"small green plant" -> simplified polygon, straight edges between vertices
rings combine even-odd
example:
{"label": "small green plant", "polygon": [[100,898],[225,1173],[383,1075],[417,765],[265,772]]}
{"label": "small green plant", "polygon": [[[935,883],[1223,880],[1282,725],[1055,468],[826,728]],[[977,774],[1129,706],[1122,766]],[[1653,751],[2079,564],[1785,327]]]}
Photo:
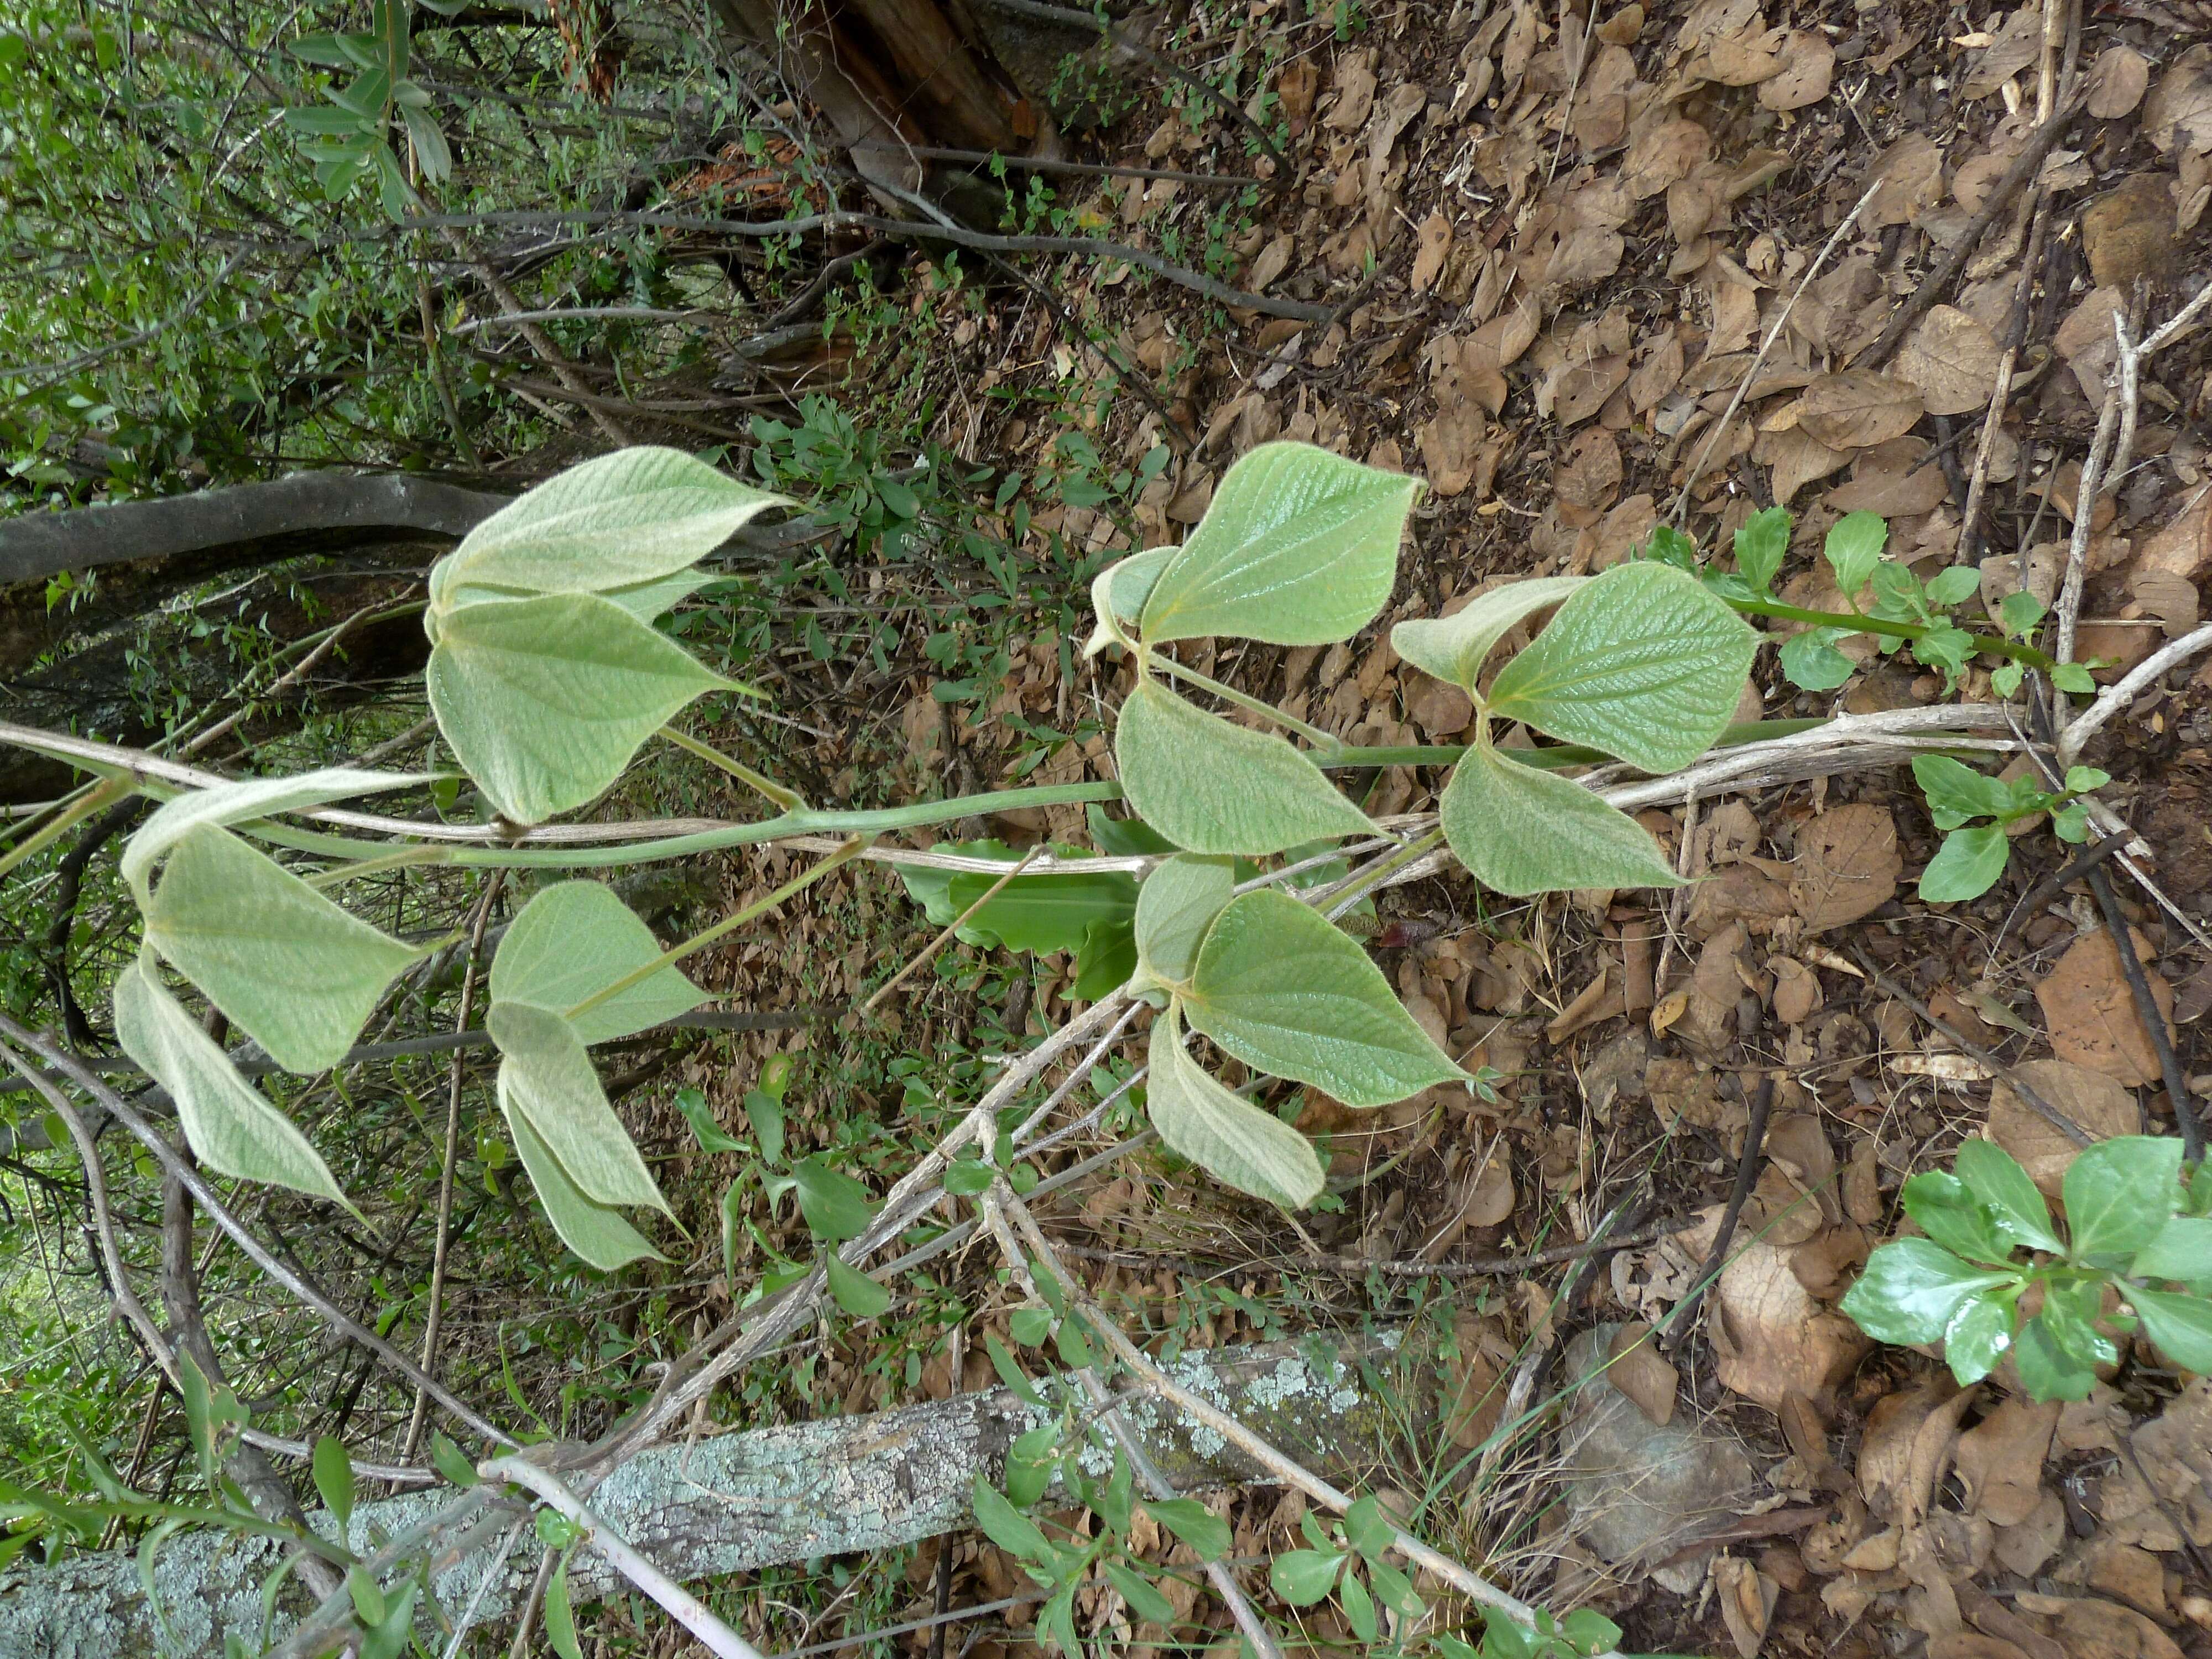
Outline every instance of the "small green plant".
{"label": "small green plant", "polygon": [[1427,1610],[1406,1574],[1385,1559],[1395,1543],[1395,1531],[1371,1494],[1355,1502],[1340,1522],[1325,1526],[1310,1511],[1301,1516],[1301,1526],[1310,1547],[1277,1554],[1270,1568],[1270,1582],[1276,1593],[1293,1607],[1312,1606],[1333,1595],[1358,1641],[1374,1644],[1381,1637],[1377,1605],[1407,1619],[1418,1619]]}
{"label": "small green plant", "polygon": [[2030,776],[2008,781],[1979,773],[1948,756],[1916,756],[1912,767],[1937,827],[1947,832],[1937,854],[1923,872],[1917,889],[1921,898],[1931,903],[1971,900],[1987,891],[2004,874],[2013,841],[2007,826],[2039,813],[2051,813],[2052,831],[2063,841],[2077,844],[2087,839],[2087,807],[2081,799],[2110,783],[2110,775],[2095,768],[2076,765],[2068,771],[2062,791],[2039,791]]}
{"label": "small green plant", "polygon": [[2185,1187],[2179,1139],[2130,1135],[2102,1141],[2076,1154],[2062,1177],[2066,1231],[2062,1238],[2041,1193],[2018,1162],[1992,1143],[1970,1139],[1959,1149],[1953,1171],[1915,1175],[1902,1188],[1905,1212],[1926,1234],[1880,1246],[1840,1305],[1871,1337],[1897,1344],[1942,1343],[1946,1362],[1962,1385],[1981,1380],[2009,1354],[2028,1393],[2036,1400],[2087,1398],[2100,1366],[2118,1364],[2120,1348],[2100,1324],[2124,1334],[2137,1328],[2172,1362],[2191,1371],[2212,1374],[2212,1164],[2200,1165]]}
{"label": "small green plant", "polygon": [[1485,1632],[1479,1646],[1442,1633],[1433,1638],[1445,1659],[1582,1659],[1615,1650],[1621,1637],[1620,1627],[1594,1609],[1582,1607],[1559,1619],[1546,1609],[1536,1609],[1533,1627],[1522,1626],[1497,1608],[1485,1609]]}

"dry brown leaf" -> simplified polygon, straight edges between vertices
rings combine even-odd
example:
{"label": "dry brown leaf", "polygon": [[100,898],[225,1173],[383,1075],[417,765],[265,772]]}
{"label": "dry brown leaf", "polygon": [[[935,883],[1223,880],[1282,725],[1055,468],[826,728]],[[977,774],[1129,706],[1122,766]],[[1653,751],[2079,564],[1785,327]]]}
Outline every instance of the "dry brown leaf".
{"label": "dry brown leaf", "polygon": [[1427,292],[1444,267],[1453,243],[1452,224],[1441,210],[1432,210],[1418,228],[1416,252],[1410,279],[1411,290],[1417,294]]}
{"label": "dry brown leaf", "polygon": [[2143,540],[2132,560],[2132,572],[2157,571],[2194,581],[2212,562],[2212,490],[2199,489],[2170,524]]}
{"label": "dry brown leaf", "polygon": [[1756,27],[1711,40],[1697,67],[1703,77],[1732,88],[1756,84],[1780,73],[1786,31],[1780,28]]}
{"label": "dry brown leaf", "polygon": [[1290,233],[1284,233],[1273,239],[1261,250],[1247,276],[1249,287],[1254,292],[1263,292],[1288,269],[1295,247],[1295,239]]}
{"label": "dry brown leaf", "polygon": [[[2112,936],[2102,928],[2078,938],[2036,988],[2055,1057],[2090,1068],[2125,1087],[2159,1081],[2160,1073],[2155,1048],[2137,1011]],[[2171,1030],[2172,988],[2152,964],[2154,956],[2145,938],[2131,930],[2131,938],[2154,997]]]}
{"label": "dry brown leaf", "polygon": [[1294,137],[1302,134],[1313,109],[1319,82],[1318,67],[1312,58],[1296,55],[1285,62],[1277,76],[1276,90]]}
{"label": "dry brown leaf", "polygon": [[[2058,1060],[2038,1060],[2018,1063],[2011,1071],[2050,1106],[2096,1139],[2136,1133],[2140,1119],[2135,1097],[2116,1080],[2081,1066]],[[2063,1171],[2079,1148],[2072,1139],[2025,1103],[2005,1079],[1993,1081],[1986,1136],[2020,1163],[2046,1196],[2058,1197]]]}
{"label": "dry brown leaf", "polygon": [[1648,412],[1667,397],[1680,381],[1686,362],[1679,329],[1670,328],[1646,348],[1646,355],[1627,380],[1626,388],[1632,408],[1639,414]]}
{"label": "dry brown leaf", "polygon": [[1850,480],[1824,493],[1822,502],[1839,514],[1859,510],[1871,511],[1890,520],[1929,512],[1948,498],[1948,483],[1926,442],[1909,435],[1862,453],[1855,460]]}
{"label": "dry brown leaf", "polygon": [[1979,1389],[1958,1390],[1947,1376],[1878,1400],[1869,1413],[1857,1465],[1861,1489],[1874,1515],[1909,1533],[1926,1518],[1936,1486],[1949,1466],[1959,1434],[1959,1421]]}
{"label": "dry brown leaf", "polygon": [[1823,1006],[1823,992],[1817,974],[1801,963],[1790,957],[1773,957],[1767,964],[1776,981],[1771,1006],[1777,1019],[1785,1025],[1799,1025]]}
{"label": "dry brown leaf", "polygon": [[1903,867],[1893,819],[1887,808],[1874,803],[1850,803],[1817,816],[1798,830],[1799,850],[1791,881],[1791,899],[1808,933],[1816,933],[1864,917],[1893,896]]}
{"label": "dry brown leaf", "polygon": [[1404,696],[1406,715],[1432,741],[1455,738],[1474,720],[1473,701],[1462,688],[1423,676]]}
{"label": "dry brown leaf", "polygon": [[1832,1302],[1843,1294],[1870,1255],[1871,1244],[1864,1229],[1858,1224],[1846,1219],[1829,1227],[1791,1251],[1790,1259],[1792,1273],[1810,1295],[1824,1302]]}
{"label": "dry brown leaf", "polygon": [[2118,358],[2112,319],[2124,313],[2126,296],[2120,289],[2101,286],[2092,290],[2062,319],[2051,343],[2068,364],[2085,397],[2094,409],[2101,404],[2106,378]]}
{"label": "dry brown leaf", "polygon": [[1417,84],[1403,84],[1395,88],[1376,112],[1370,136],[1370,178],[1380,181],[1399,137],[1427,105],[1426,88]]}
{"label": "dry brown leaf", "polygon": [[1613,1337],[1605,1377],[1622,1394],[1631,1400],[1650,1422],[1663,1426],[1672,1419],[1676,1402],[1680,1378],[1674,1368],[1659,1353],[1649,1324],[1638,1322],[1622,1326]]}
{"label": "dry brown leaf", "polygon": [[1540,384],[1536,399],[1540,414],[1544,412],[1548,393],[1550,418],[1560,428],[1571,428],[1596,414],[1628,377],[1632,366],[1631,356],[1625,353],[1578,363],[1564,364]]}
{"label": "dry brown leaf", "polygon": [[1505,1402],[1498,1387],[1499,1371],[1485,1352],[1485,1336],[1492,1334],[1490,1322],[1463,1313],[1455,1321],[1454,1340],[1457,1358],[1447,1361],[1448,1390],[1443,1420],[1443,1429],[1456,1446],[1469,1450],[1480,1444],[1495,1430]]}
{"label": "dry brown leaf", "polygon": [[1905,135],[1887,148],[1878,158],[1869,182],[1879,178],[1881,185],[1868,210],[1865,222],[1870,229],[1912,222],[1942,199],[1943,152],[1930,139],[1917,132]]}
{"label": "dry brown leaf", "polygon": [[1947,416],[1969,413],[1985,407],[1992,395],[2002,349],[1984,325],[1955,307],[1934,305],[1903,344],[1896,362],[1897,377],[1918,390],[1926,412]]}
{"label": "dry brown leaf", "polygon": [[1554,490],[1563,521],[1579,528],[1595,523],[1613,505],[1623,477],[1623,465],[1619,446],[1611,434],[1600,428],[1581,434],[1571,444],[1565,459],[1555,466]]}
{"label": "dry brown leaf", "polygon": [[[2032,1609],[2057,1614],[2057,1637],[2070,1659],[2184,1659],[2183,1650],[2151,1620],[2134,1609],[2110,1601],[2086,1598],[2067,1601],[2059,1606]],[[2038,1597],[2039,1601],[2051,1602],[2057,1598]],[[2021,1598],[2025,1608],[2028,1598]]]}
{"label": "dry brown leaf", "polygon": [[2212,149],[2212,45],[2200,43],[2186,48],[2172,62],[2143,105],[2142,131],[2163,154],[2179,149],[2198,154]]}
{"label": "dry brown leaf", "polygon": [[1618,178],[1635,199],[1641,200],[1662,192],[1677,180],[1686,177],[1696,165],[1711,158],[1713,142],[1705,128],[1693,120],[1680,117],[1658,122],[1632,136]]}
{"label": "dry brown leaf", "polygon": [[1850,462],[1854,450],[1833,448],[1820,441],[1808,434],[1794,427],[1785,431],[1759,434],[1753,445],[1752,459],[1770,468],[1770,488],[1776,503],[1787,506],[1806,484],[1832,474]]}
{"label": "dry brown leaf", "polygon": [[2060,1413],[2060,1401],[2036,1404],[2017,1396],[2002,1401],[1979,1425],[1960,1437],[1955,1462],[1970,1510],[1997,1526],[2016,1526],[2032,1516],[2042,1497],[2042,1469]]}
{"label": "dry brown leaf", "polygon": [[1724,1556],[1713,1562],[1711,1571],[1725,1627],[1741,1659],[1757,1659],[1779,1595],[1779,1584],[1747,1561]]}
{"label": "dry brown leaf", "polygon": [[1516,1200],[1516,1186],[1505,1158],[1501,1154],[1486,1161],[1471,1180],[1468,1201],[1464,1216],[1469,1226],[1498,1226],[1510,1218]]}
{"label": "dry brown leaf", "polygon": [[2139,173],[2128,178],[2089,204],[2081,217],[2082,240],[2094,282],[2100,286],[2129,289],[2139,278],[2170,275],[2176,258],[2176,205],[2166,174]]}
{"label": "dry brown leaf", "polygon": [[1798,427],[1830,448],[1847,449],[1879,444],[1904,434],[1917,422],[1924,408],[1917,389],[1874,370],[1851,369],[1824,377],[1808,387],[1798,405]]}
{"label": "dry brown leaf", "polygon": [[1746,1243],[1724,1269],[1714,1290],[1711,1332],[1716,1352],[1716,1373],[1725,1388],[1774,1410],[1793,1392],[1827,1407],[1835,1385],[1854,1368],[1869,1343],[1848,1319],[1816,1304],[1790,1269],[1790,1253],[1759,1239]]}
{"label": "dry brown leaf", "polygon": [[2038,60],[2041,49],[2043,24],[2041,7],[2025,3],[2014,10],[1990,44],[1976,56],[1960,85],[1959,96],[1971,101],[1996,94],[2010,78]]}
{"label": "dry brown leaf", "polygon": [[1364,125],[1373,101],[1376,84],[1374,66],[1375,58],[1373,52],[1364,50],[1341,53],[1334,66],[1333,82],[1335,95],[1334,103],[1322,125],[1334,131],[1348,134]]}
{"label": "dry brown leaf", "polygon": [[1778,74],[1761,84],[1757,97],[1760,105],[1770,111],[1790,112],[1814,104],[1827,95],[1831,87],[1835,60],[1834,50],[1824,36],[1815,31],[1796,29],[1790,31],[1784,45]]}
{"label": "dry brown leaf", "polygon": [[2149,64],[2143,54],[2124,44],[2109,46],[2099,55],[2090,70],[2086,109],[2092,117],[2102,120],[2118,119],[2131,112],[2141,101],[2148,86]]}

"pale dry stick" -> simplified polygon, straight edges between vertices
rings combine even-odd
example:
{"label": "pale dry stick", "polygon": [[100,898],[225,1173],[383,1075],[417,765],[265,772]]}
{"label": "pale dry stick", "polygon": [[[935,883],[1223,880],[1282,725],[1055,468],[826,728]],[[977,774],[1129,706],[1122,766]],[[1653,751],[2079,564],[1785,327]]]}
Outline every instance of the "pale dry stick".
{"label": "pale dry stick", "polygon": [[[441,1328],[441,1306],[449,1257],[452,1209],[458,1158],[465,1055],[457,1048],[449,1065],[447,1114],[442,1154],[433,1260],[421,1364],[426,1374],[434,1375]],[[503,882],[504,872],[493,871],[472,917],[455,1030],[465,1034],[473,1012],[486,925]],[[428,1419],[428,1396],[418,1387],[403,1443],[401,1462],[413,1462]]]}
{"label": "pale dry stick", "polygon": [[1071,1069],[1068,1078],[1013,1132],[1012,1139],[1017,1146],[1025,1143],[1039,1125],[1072,1094],[1103,1060],[1109,1048],[1118,1041],[1145,1005],[1133,999],[1126,1011],[1085,1057]]}
{"label": "pale dry stick", "polygon": [[1662,948],[1652,981],[1654,994],[1663,994],[1680,927],[1683,896],[1690,890],[1688,884],[1694,857],[1698,801],[1694,787],[1685,795],[1683,825],[1677,858],[1677,873],[1683,884],[1669,895],[1663,915]]}
{"label": "pale dry stick", "polygon": [[[1147,1356],[1096,1303],[1081,1280],[1069,1273],[1021,1200],[1009,1194],[1005,1206],[1040,1259],[1053,1271],[1115,1355],[1149,1390],[1173,1404],[1184,1416],[1211,1429],[1279,1480],[1339,1515],[1348,1511],[1354,1500],[1347,1494],[1296,1462],[1237,1419],[1176,1381]],[[1408,1559],[1480,1605],[1496,1607],[1524,1625],[1534,1625],[1534,1609],[1394,1524],[1394,1546]]]}
{"label": "pale dry stick", "polygon": [[1958,557],[1965,561],[1972,550],[1996,439],[2007,412],[2020,347],[2047,225],[2047,217],[2038,200],[2025,260],[2013,302],[2016,311],[1998,365],[1992,393],[1978,443],[1966,500],[1962,506]]}
{"label": "pale dry stick", "polygon": [[558,1553],[550,1547],[542,1552],[540,1562],[525,1598],[508,1651],[508,1659],[526,1659],[537,1618],[558,1559]]}
{"label": "pale dry stick", "polygon": [[313,1310],[342,1335],[361,1346],[407,1380],[428,1389],[434,1400],[475,1432],[501,1445],[514,1445],[514,1440],[437,1382],[406,1357],[330,1301],[277,1257],[237,1220],[207,1182],[131,1103],[68,1053],[4,1013],[0,1013],[0,1036],[33,1054],[94,1099],[144,1146],[167,1174],[178,1178],[207,1216],[224,1231],[263,1273]]}
{"label": "pale dry stick", "polygon": [[2055,748],[2061,773],[2075,763],[2089,739],[2115,716],[2126,711],[2134,700],[2172,667],[2212,647],[2212,624],[2207,624],[2166,645],[2115,683],[2103,690],[2091,706],[2078,715],[2061,734]]}
{"label": "pale dry stick", "polygon": [[477,1613],[491,1585],[501,1575],[508,1557],[526,1523],[519,1518],[505,1532],[497,1553],[478,1580],[477,1585],[453,1626],[453,1637],[443,1651],[442,1659],[457,1659],[468,1632],[475,1625]]}
{"label": "pale dry stick", "polygon": [[489,263],[476,254],[457,228],[442,226],[447,241],[490,292],[508,322],[512,322],[565,389],[578,395],[593,424],[617,447],[629,447],[636,441],[619,422],[601,408],[570,362],[536,321],[520,320],[528,310]]}
{"label": "pale dry stick", "polygon": [[931,959],[994,898],[1016,878],[1028,869],[1042,851],[1044,842],[1030,848],[1018,862],[1009,867],[988,889],[933,939],[861,1006],[862,1014],[872,1013],[899,986]]}
{"label": "pale dry stick", "polygon": [[1678,528],[1684,520],[1691,493],[1713,450],[1743,403],[1753,383],[1796,306],[1881,188],[1882,181],[1879,179],[1870,184],[1815,257],[1766,333],[1723,414],[1711,430],[1686,475],[1669,520]]}
{"label": "pale dry stick", "polygon": [[2140,364],[2186,331],[2212,301],[2212,280],[2208,280],[2198,294],[2172,319],[2130,351],[2124,350],[2119,365],[2124,399],[2120,434],[2107,472],[2115,489],[2126,474],[2132,459],[2139,412]]}
{"label": "pale dry stick", "polygon": [[644,1590],[718,1659],[763,1659],[757,1650],[592,1512],[574,1492],[553,1473],[519,1455],[485,1460],[477,1471],[484,1480],[520,1485],[585,1532],[585,1541],[627,1579]]}
{"label": "pale dry stick", "polygon": [[2041,49],[2037,88],[2036,120],[2039,126],[2049,121],[2056,104],[2058,58],[2067,34],[2068,0],[2043,0]]}

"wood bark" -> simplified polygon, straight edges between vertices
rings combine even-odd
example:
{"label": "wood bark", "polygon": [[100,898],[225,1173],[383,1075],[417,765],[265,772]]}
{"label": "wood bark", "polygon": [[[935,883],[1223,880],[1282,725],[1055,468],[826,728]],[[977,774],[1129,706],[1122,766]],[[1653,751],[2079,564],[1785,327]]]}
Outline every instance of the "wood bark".
{"label": "wood bark", "polygon": [[[592,1511],[672,1576],[686,1583],[827,1556],[893,1549],[969,1525],[972,1478],[1000,1479],[1007,1445],[1048,1414],[1002,1389],[935,1402],[657,1447],[617,1470],[589,1494]],[[176,1536],[163,1546],[153,1569],[167,1630],[157,1629],[131,1548],[74,1555],[48,1565],[18,1560],[0,1574],[0,1659],[144,1659],[222,1652],[225,1632],[237,1630],[258,1652],[261,1586],[280,1557],[268,1541],[201,1530]],[[1385,1401],[1363,1383],[1357,1362],[1312,1358],[1311,1345],[1281,1344],[1188,1354],[1170,1370],[1183,1382],[1269,1440],[1327,1473],[1370,1468],[1404,1423],[1404,1401]],[[1135,1396],[1122,1409],[1146,1453],[1181,1490],[1245,1480],[1258,1472],[1215,1434],[1149,1397]],[[352,1519],[350,1546],[362,1553],[447,1507],[454,1493],[447,1487],[360,1504]],[[504,1525],[477,1523],[472,1549],[435,1577],[436,1598],[449,1617],[467,1604],[492,1565]],[[495,1620],[517,1606],[538,1563],[535,1548],[510,1553],[486,1594],[483,1617]],[[577,1601],[598,1600],[618,1589],[600,1559],[586,1549],[570,1563]],[[1040,1383],[1048,1398],[1069,1398],[1076,1382],[1063,1376]],[[277,1616],[279,1635],[296,1619],[296,1604]],[[327,1537],[335,1533],[326,1512],[310,1520]]]}

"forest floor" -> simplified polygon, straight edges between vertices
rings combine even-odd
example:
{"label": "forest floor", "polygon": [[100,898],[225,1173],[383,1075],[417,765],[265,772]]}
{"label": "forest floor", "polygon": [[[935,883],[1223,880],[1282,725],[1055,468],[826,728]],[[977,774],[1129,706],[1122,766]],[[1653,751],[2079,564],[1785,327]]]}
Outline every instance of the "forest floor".
{"label": "forest floor", "polygon": [[[2212,1395],[2136,1348],[2081,1402],[2033,1404],[2009,1367],[1962,1391],[1930,1352],[1872,1346],[1833,1306],[1870,1247],[1899,1232],[1898,1187],[1978,1134],[2011,1151],[2052,1194],[2072,1149],[2008,1085],[2021,1077],[2099,1134],[2173,1127],[2158,1053],[2088,888],[2039,886],[2079,850],[2024,823],[2004,878],[1980,900],[1930,904],[1912,889],[1942,836],[1901,767],[1645,813],[1691,888],[1502,902],[1452,871],[1389,889],[1373,922],[1376,959],[1455,1057],[1505,1074],[1494,1103],[1440,1091],[1370,1116],[1312,1097],[1299,1121],[1328,1138],[1335,1206],[1298,1223],[1140,1157],[1064,1195],[1048,1224],[1136,1323],[1205,1345],[1346,1322],[1437,1320],[1472,1399],[1410,1466],[1376,1476],[1531,1600],[1606,1610],[1639,1650],[1967,1656],[2005,1659],[2212,1654]],[[1650,17],[1635,3],[1560,29],[1538,6],[1379,5],[1347,36],[1267,4],[1198,48],[1266,54],[1289,126],[1291,179],[1226,230],[1244,287],[1304,301],[1353,294],[1328,325],[1218,312],[1122,266],[1068,260],[1029,292],[913,282],[898,301],[933,354],[909,386],[946,447],[1004,468],[1050,473],[1079,434],[1110,471],[1169,447],[1169,465],[1136,491],[1134,541],[1110,512],[1062,504],[1030,520],[1027,537],[1085,553],[1178,539],[1237,454],[1269,438],[1297,438],[1428,479],[1391,607],[1358,640],[1324,651],[1199,647],[1195,665],[1340,736],[1383,744],[1457,742],[1473,714],[1462,693],[1401,672],[1388,631],[1507,579],[1602,569],[1673,520],[1709,549],[1777,501],[1796,515],[1784,597],[1834,608],[1820,543],[1842,514],[1871,509],[1923,577],[1966,560],[1990,606],[2019,585],[2052,599],[2121,316],[2138,339],[2184,304],[2212,263],[2212,55],[2202,4],[2128,0],[2046,41],[2044,13],[1875,3],[1814,18],[1708,0]],[[1103,721],[1129,671],[1070,656],[1089,619],[1077,608],[1016,630],[988,702],[940,701],[945,672],[908,650],[875,685],[865,736],[814,738],[788,724],[762,750],[831,781],[890,763],[908,793],[1110,776]],[[2212,678],[2181,673],[2091,744],[2145,878],[2114,883],[2192,1095],[2212,1094],[2203,1017],[2212,1006]],[[2197,623],[2212,543],[2210,336],[2198,331],[2144,365],[2131,467],[2092,515],[2081,650],[2105,683]],[[790,1133],[830,1139],[928,1095],[892,1057],[971,1068],[1009,1031],[1050,1030],[1073,1012],[1073,964],[951,946],[875,1015],[850,1014],[806,1036]],[[706,977],[767,1006],[855,1002],[934,933],[890,876],[859,871],[804,917],[729,946]],[[951,1385],[941,1324],[909,1298],[909,1354],[841,1335],[799,1391],[824,1410],[890,1404]],[[1800,693],[1763,657],[1741,719],[1896,709],[1945,697],[1940,675],[1869,650],[1834,693]],[[1112,178],[1073,199],[1094,231],[1185,257],[1209,234],[1205,186]],[[1237,138],[1145,105],[1079,147],[1086,157],[1141,169],[1225,170]],[[1692,1291],[1741,1168],[1758,1176],[1730,1261],[1693,1324],[1637,1346]],[[979,1255],[930,1292],[969,1316],[968,1384],[990,1382],[976,1340],[1006,1321],[1006,1293]],[[1560,1398],[1590,1353],[1626,1361],[1504,1454],[1462,1467],[1512,1403]],[[1652,1502],[1702,1514],[1703,1544],[1661,1557],[1604,1488],[1653,1480]],[[1229,1504],[1242,1558],[1297,1547],[1302,1505],[1256,1489]],[[1025,1582],[1010,1557],[974,1536],[954,1541],[953,1604],[1011,1595]],[[1650,1242],[1499,1279],[1464,1264],[1657,1224]],[[1996,191],[1995,223],[1899,345],[1879,343]],[[2057,96],[2080,87],[2087,111],[2020,191],[2002,185]],[[763,1033],[738,1065],[691,1069],[726,1123],[787,1036]],[[926,1546],[873,1606],[888,1618],[927,1618],[937,1553]],[[1370,814],[1427,810],[1442,775],[1398,768],[1370,780]],[[1079,836],[1073,808],[970,826],[1014,848]],[[794,722],[851,678],[799,658],[776,707]],[[1320,1644],[1352,1641],[1336,1609],[1272,1607]],[[790,853],[730,871],[733,902],[785,879]],[[963,1651],[986,1659],[1024,1647],[1021,1608]],[[696,1189],[712,1200],[730,1170],[698,1157]],[[797,1104],[830,1075],[846,1093],[832,1108]],[[1775,1085],[1762,1139],[1750,1133],[1761,1079]],[[2002,359],[2011,387],[1983,443]],[[1980,667],[1955,695],[1996,697]]]}

